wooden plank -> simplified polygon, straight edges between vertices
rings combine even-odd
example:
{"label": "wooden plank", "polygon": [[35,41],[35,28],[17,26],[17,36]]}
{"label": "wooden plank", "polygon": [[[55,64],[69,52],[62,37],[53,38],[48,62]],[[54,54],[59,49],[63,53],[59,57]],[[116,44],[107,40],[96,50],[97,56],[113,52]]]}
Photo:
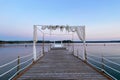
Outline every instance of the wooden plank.
{"label": "wooden plank", "polygon": [[109,79],[105,77],[95,70],[79,59],[75,57],[71,54],[67,54],[70,53],[66,50],[62,50],[64,49],[58,50],[58,49],[56,50],[54,49],[49,52],[45,54],[45,56],[34,65],[24,74],[17,79],[20,80],[107,80]]}

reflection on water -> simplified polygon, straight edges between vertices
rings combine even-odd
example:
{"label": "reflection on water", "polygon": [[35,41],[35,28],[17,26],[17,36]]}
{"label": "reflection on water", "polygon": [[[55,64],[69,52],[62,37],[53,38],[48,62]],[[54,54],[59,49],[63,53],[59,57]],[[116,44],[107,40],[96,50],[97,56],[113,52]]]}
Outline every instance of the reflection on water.
{"label": "reflection on water", "polygon": [[[112,61],[120,64],[120,43],[110,43],[104,44],[100,43],[102,44],[95,44],[97,45],[91,44],[90,46],[90,43],[87,47],[87,54],[91,55],[95,55],[101,57],[101,58],[99,58],[95,59],[95,57],[91,57],[98,61],[103,62],[105,64],[111,67],[120,71],[120,67],[119,69],[120,66],[119,66],[107,61],[108,60],[103,59],[103,61],[102,61],[102,56],[107,59],[111,60]],[[96,65],[102,68],[108,72],[110,74],[119,80],[120,80],[120,73],[116,72],[113,70],[107,67],[100,64],[94,63]]]}
{"label": "reflection on water", "polygon": [[[0,44],[1,45],[0,48],[0,65],[1,65],[12,60],[17,58],[19,56],[23,56],[28,55],[33,53],[33,45],[31,44],[1,44],[3,45]],[[38,44],[36,45],[37,51],[37,53],[41,51],[42,47],[42,44]],[[46,44],[45,47],[45,51],[48,49],[49,45]]]}
{"label": "reflection on water", "polygon": [[97,55],[100,54],[98,55],[109,56],[120,56],[120,44],[106,44],[106,45],[105,47],[103,43],[103,46],[102,43],[100,44],[96,45],[98,44],[94,45],[88,45],[87,48],[88,53],[91,54]]}
{"label": "reflection on water", "polygon": [[0,62],[1,60],[0,65],[10,61],[17,58],[18,56],[22,56],[27,55],[32,53],[32,46],[25,47],[25,46],[21,44],[17,45],[19,44],[6,44],[1,47],[0,48]]}
{"label": "reflection on water", "polygon": [[[33,45],[31,44],[0,44],[0,65],[2,65],[11,61],[18,58],[19,55],[21,57],[26,55],[33,54]],[[15,62],[9,65],[2,68],[0,68],[0,74],[1,74],[9,70],[17,65],[17,61],[15,61]],[[8,78],[10,78],[17,70],[17,68],[15,68],[15,69],[4,76],[0,78],[0,80],[8,80]],[[40,52],[42,52],[41,49],[43,48],[42,45],[43,44],[38,44],[36,45],[37,51],[37,55],[40,55]],[[34,56],[29,56],[31,57],[28,57],[24,59],[23,58],[19,60],[21,61],[19,62],[23,62],[33,57]],[[49,44],[45,44],[45,52],[48,51],[49,47],[50,47]],[[31,61],[30,61],[25,64],[20,66],[20,68],[22,68],[28,65]]]}
{"label": "reflection on water", "polygon": [[[114,61],[118,63],[120,63],[120,43],[96,43],[92,44],[94,43],[87,43],[86,47],[87,49],[87,54],[91,55],[102,56],[103,56]],[[19,56],[23,56],[25,55],[32,54],[32,48],[33,50],[32,44],[0,44],[0,65],[1,65],[15,59]],[[77,52],[80,53],[83,48],[82,45],[84,44],[79,43],[75,43],[74,46],[75,49],[79,49],[78,50]],[[42,44],[37,44],[37,52],[39,52],[42,48]],[[45,44],[45,51],[47,51],[50,46],[49,44]],[[72,50],[73,47],[72,44],[66,44],[65,45],[70,47],[68,49]],[[118,69],[118,67],[113,65],[114,64],[109,64],[108,62],[104,62],[107,64],[111,66],[113,66]],[[113,74],[117,74],[115,72],[111,71],[110,72],[109,69],[105,67],[105,69],[109,71],[109,72]],[[120,76],[116,76],[116,75],[114,76],[120,78]],[[95,65],[102,66],[98,64],[97,64]],[[9,68],[5,68],[6,70]],[[5,80],[7,78],[3,79]],[[37,55],[39,55],[38,53]],[[9,67],[11,67],[10,65]]]}

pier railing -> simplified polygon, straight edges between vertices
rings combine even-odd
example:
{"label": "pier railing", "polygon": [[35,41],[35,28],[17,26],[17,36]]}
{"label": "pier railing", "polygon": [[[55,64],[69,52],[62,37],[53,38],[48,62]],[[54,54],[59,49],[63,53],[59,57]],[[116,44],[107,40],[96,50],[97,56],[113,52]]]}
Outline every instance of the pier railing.
{"label": "pier railing", "polygon": [[[88,60],[87,60],[89,64],[91,64],[93,66],[104,72],[105,73],[114,79],[114,80],[118,80],[116,77],[118,77],[120,75],[120,70],[116,69],[120,67],[120,64],[119,63],[117,63],[107,58],[107,56],[101,56],[101,57],[95,56],[95,55],[89,55],[87,57]],[[96,57],[97,59],[95,59]],[[99,59],[99,60],[96,60]],[[111,57],[112,58],[112,57]],[[101,61],[100,61],[101,60]],[[96,64],[97,64],[97,65]],[[116,76],[117,75],[117,76]],[[116,76],[116,77],[115,76]]]}
{"label": "pier railing", "polygon": [[[3,73],[0,74],[0,79],[4,79],[5,78],[1,78],[3,77],[9,74],[9,73],[13,73],[9,75],[12,75],[8,77],[10,78],[7,80],[11,80],[12,79],[22,71],[26,68],[30,66],[34,61],[33,60],[33,54],[28,54],[30,55],[22,56],[23,57],[17,56],[19,57],[5,64],[0,66],[0,72],[2,70],[6,70],[1,72]],[[39,59],[42,55],[43,54],[38,54],[37,59]],[[9,68],[11,69],[7,70],[3,69],[10,66],[11,66],[12,66],[12,67]],[[38,52],[41,53],[41,51]],[[14,65],[13,67],[12,65]]]}
{"label": "pier railing", "polygon": [[[120,70],[117,70],[120,68],[120,64],[115,62],[111,60],[110,59],[112,59],[112,57],[109,59],[108,58],[107,56],[100,56],[88,54],[90,53],[88,51],[87,56],[87,63],[88,63],[92,66],[96,68],[102,72],[106,74],[115,80],[119,80],[115,77],[118,77],[120,74]],[[74,49],[74,56],[78,57],[78,58],[82,59],[81,55],[82,56],[81,54],[80,56],[80,52],[77,52],[81,50],[77,49]]]}
{"label": "pier railing", "polygon": [[[1,74],[0,73],[0,78],[10,73],[10,72],[15,71],[15,73],[8,79],[10,80],[21,71],[33,63],[32,62],[33,57],[30,57],[31,56],[34,54],[29,54],[31,55],[28,55],[21,57],[18,56],[18,58],[9,62],[10,63],[3,64],[5,65],[0,66],[0,69],[5,69],[3,68],[11,65],[17,62],[17,64],[13,67],[7,71],[6,71]],[[30,58],[27,60],[23,62],[20,62],[21,59],[28,58],[29,56]],[[20,67],[23,65],[27,63],[29,62],[30,62],[30,63],[22,68]]]}

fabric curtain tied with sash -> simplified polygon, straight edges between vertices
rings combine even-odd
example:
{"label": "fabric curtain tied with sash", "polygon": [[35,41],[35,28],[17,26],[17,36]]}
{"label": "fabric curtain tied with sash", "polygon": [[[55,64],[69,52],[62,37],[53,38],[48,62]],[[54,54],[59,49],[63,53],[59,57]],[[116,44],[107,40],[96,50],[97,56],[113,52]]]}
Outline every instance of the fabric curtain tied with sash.
{"label": "fabric curtain tied with sash", "polygon": [[84,41],[85,39],[85,26],[80,26],[82,27],[77,27],[76,31],[78,36],[81,41]]}

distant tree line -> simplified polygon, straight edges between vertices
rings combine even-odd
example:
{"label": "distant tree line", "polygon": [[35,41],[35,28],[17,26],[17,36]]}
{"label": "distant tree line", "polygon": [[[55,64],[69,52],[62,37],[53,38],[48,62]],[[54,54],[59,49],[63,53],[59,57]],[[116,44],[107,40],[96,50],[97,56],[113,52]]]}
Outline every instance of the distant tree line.
{"label": "distant tree line", "polygon": [[[22,43],[33,43],[33,41],[31,40],[29,41],[0,41],[0,44],[3,44],[8,43],[10,44],[19,43],[17,44]],[[54,41],[44,41],[38,40],[37,43],[44,43],[42,42],[47,43],[54,43]],[[74,41],[68,40],[63,40],[62,43],[72,43]],[[61,41],[55,41],[55,43],[61,43]]]}
{"label": "distant tree line", "polygon": [[[33,41],[32,40],[28,41],[4,41],[0,40],[0,44],[4,44],[7,43],[11,44],[18,43],[18,44],[21,43],[33,43]],[[115,40],[113,41],[86,41],[86,43],[120,43],[120,40]],[[83,43],[83,41],[75,41],[67,40],[63,40],[62,43]],[[42,42],[47,43],[55,43],[53,42],[57,43],[61,43],[61,41],[43,41],[40,40],[36,42],[39,43],[44,43]]]}

